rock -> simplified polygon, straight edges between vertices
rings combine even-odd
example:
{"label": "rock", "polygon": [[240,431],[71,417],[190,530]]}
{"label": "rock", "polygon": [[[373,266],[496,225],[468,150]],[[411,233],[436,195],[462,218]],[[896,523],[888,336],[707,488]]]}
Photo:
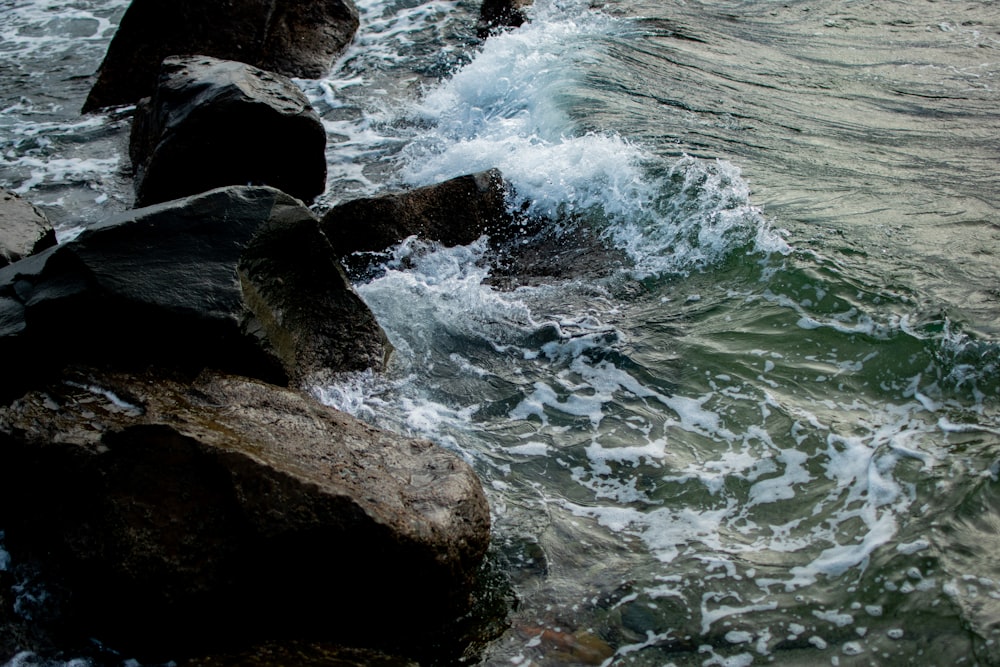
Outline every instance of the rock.
{"label": "rock", "polygon": [[75,370],[42,391],[31,392],[0,411],[0,525],[6,526],[9,551],[43,555],[73,593],[71,615],[84,631],[134,654],[148,655],[160,646],[181,657],[221,642],[231,645],[277,637],[335,636],[363,640],[425,641],[427,633],[463,613],[489,541],[489,509],[477,476],[460,458],[424,440],[403,438],[375,429],[294,391],[243,378],[207,373],[191,385],[161,374],[128,374]]}
{"label": "rock", "polygon": [[322,122],[303,93],[290,79],[238,62],[198,56],[166,58],[161,68],[159,80],[150,101],[139,105],[133,126],[130,149],[138,207],[199,193],[225,185],[270,185],[310,204],[326,187],[326,135]]}
{"label": "rock", "polygon": [[597,280],[606,278],[629,263],[626,253],[613,247],[583,220],[572,216],[559,220],[526,216],[519,212],[509,212],[507,202],[515,197],[512,187],[496,168],[405,192],[349,201],[330,209],[320,220],[321,229],[356,279],[368,277],[374,264],[384,257],[379,253],[411,236],[449,246],[469,244],[485,234],[489,236],[491,254],[483,260],[491,263],[490,284],[505,289],[564,280]]}
{"label": "rock", "polygon": [[260,67],[297,78],[319,79],[327,75],[335,58],[351,43],[359,25],[358,11],[352,0],[277,0],[267,26],[268,30],[263,45]]}
{"label": "rock", "polygon": [[532,0],[483,0],[480,11],[480,15],[477,25],[477,34],[482,39],[486,39],[489,35],[507,28],[515,28],[520,26],[528,20],[524,9],[533,4]]}
{"label": "rock", "polygon": [[351,0],[243,0],[235,3],[218,0],[133,0],[124,15],[97,75],[97,79],[83,107],[84,112],[111,106],[133,104],[152,94],[160,64],[166,57],[174,55],[205,55],[228,60],[236,60],[287,76],[301,78],[320,78],[328,72],[334,59],[352,40],[359,23],[357,8]]}
{"label": "rock", "polygon": [[243,252],[239,265],[244,301],[254,316],[252,329],[260,331],[292,382],[299,386],[316,384],[327,373],[383,368],[392,347],[371,312],[351,286],[332,248],[311,216],[293,215],[289,220],[273,220],[264,226]]}
{"label": "rock", "polygon": [[505,237],[511,234],[514,222],[506,207],[506,186],[499,171],[495,169],[452,179],[439,184],[418,188],[410,191],[350,201],[330,209],[321,219],[321,228],[339,254],[382,251],[413,235],[448,246],[469,244],[485,234]]}
{"label": "rock", "polygon": [[22,199],[16,194],[0,188],[0,266],[6,265],[55,245],[56,239],[54,231],[45,215],[30,203]]}
{"label": "rock", "polygon": [[486,281],[493,286],[507,290],[526,285],[548,284],[558,281],[580,280],[594,282],[606,279],[631,263],[625,252],[612,246],[583,220],[570,218],[559,222],[548,220],[533,220],[525,224],[523,236],[506,240],[495,245],[490,274]]}
{"label": "rock", "polygon": [[[157,363],[195,374],[208,366],[280,383],[317,371],[296,367],[300,360],[313,363],[343,362],[343,366],[328,370],[358,370],[385,356],[384,335],[345,281],[332,256],[324,256],[313,215],[299,201],[271,187],[232,187],[121,214],[88,229],[73,241],[0,269],[0,358],[4,359],[4,382],[0,393],[9,399],[70,361],[135,368]],[[271,261],[254,239],[261,231],[281,249]],[[317,301],[307,308],[300,301],[284,304],[274,300],[298,290]],[[303,340],[308,336],[348,331],[352,337],[336,342]],[[274,286],[283,279],[274,272],[283,268],[295,269],[284,290]],[[294,239],[308,239],[297,266],[294,257]],[[246,250],[253,249],[242,272],[248,283],[245,292],[239,264]],[[336,348],[326,355],[315,350],[328,342]],[[309,316],[339,318],[336,322],[310,321]]]}

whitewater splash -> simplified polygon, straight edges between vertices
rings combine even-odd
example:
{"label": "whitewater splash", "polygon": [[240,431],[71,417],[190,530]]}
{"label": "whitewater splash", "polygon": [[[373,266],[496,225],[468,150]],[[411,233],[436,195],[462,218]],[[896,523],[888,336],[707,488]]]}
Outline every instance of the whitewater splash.
{"label": "whitewater splash", "polygon": [[[555,15],[487,41],[468,64],[440,83],[426,88],[417,103],[397,116],[418,129],[392,157],[402,183],[421,185],[492,166],[500,168],[518,193],[512,207],[545,216],[583,221],[627,253],[634,264],[624,277],[588,286],[573,282],[501,292],[489,286],[485,244],[447,250],[408,240],[378,278],[357,286],[398,350],[387,376],[356,375],[335,386],[316,388],[321,400],[385,426],[433,439],[474,463],[490,490],[498,550],[525,583],[520,620],[583,640],[587,627],[603,627],[610,644],[605,663],[662,664],[663,656],[688,651],[702,664],[748,665],[790,650],[842,659],[930,653],[927,626],[886,620],[907,605],[964,604],[961,580],[942,558],[929,522],[917,520],[933,500],[927,489],[956,470],[948,450],[959,441],[996,433],[987,399],[997,391],[981,344],[933,321],[917,324],[909,297],[851,284],[837,264],[811,251],[795,251],[751,201],[748,186],[732,163],[683,157],[668,163],[616,133],[579,133],[568,111],[588,58],[621,26],[618,19],[560,4]],[[496,664],[541,661],[554,652],[541,629],[510,634],[493,649]],[[995,480],[993,463],[959,463]],[[968,641],[960,627],[941,632],[956,647]],[[598,564],[583,554],[599,551]],[[993,583],[977,583],[1000,595]]]}
{"label": "whitewater splash", "polygon": [[[1000,349],[938,311],[922,311],[919,294],[852,273],[840,250],[778,230],[751,198],[749,184],[731,162],[682,156],[670,159],[619,132],[585,130],[573,106],[591,84],[586,73],[613,39],[621,47],[636,25],[578,2],[537,2],[533,23],[478,44],[472,37],[475,17],[460,4],[436,1],[414,6],[371,0],[360,3],[364,30],[326,81],[298,81],[320,112],[329,135],[330,188],[319,205],[499,166],[518,194],[511,207],[588,226],[629,255],[631,267],[590,284],[570,281],[503,292],[491,286],[488,243],[445,249],[412,238],[399,246],[378,276],[356,286],[396,347],[387,372],[352,375],[314,390],[323,401],[382,426],[432,439],[473,463],[489,493],[495,528],[494,558],[509,575],[521,601],[509,631],[488,650],[485,664],[592,664],[684,665],[953,663],[970,655],[990,664],[1000,628],[1000,567],[996,566],[1000,424],[996,403]],[[81,200],[98,210],[125,204],[107,173],[115,169],[113,120],[69,118],[34,100],[14,101],[0,116],[5,125],[3,178],[64,215]],[[78,11],[66,3],[33,3],[24,25],[47,25],[46,11]],[[81,137],[99,148],[75,154],[66,146]],[[42,42],[23,42],[24,54],[43,54]],[[93,3],[107,20],[117,3]],[[91,39],[109,28],[98,19]]]}
{"label": "whitewater splash", "polygon": [[[893,625],[867,637],[867,628],[884,625],[883,610],[897,608],[899,595],[930,601],[962,597],[955,576],[942,567],[930,524],[912,519],[927,509],[927,486],[954,473],[950,436],[991,434],[978,389],[948,398],[934,379],[958,370],[959,365],[935,366],[956,338],[913,333],[906,322],[886,321],[863,331],[904,346],[921,372],[872,388],[869,383],[885,373],[883,355],[840,317],[815,313],[803,328],[800,303],[778,306],[787,328],[829,332],[814,349],[752,349],[739,357],[713,351],[713,331],[654,365],[648,362],[656,350],[635,350],[630,340],[662,298],[623,304],[609,288],[575,285],[535,287],[504,294],[484,284],[483,244],[445,250],[408,242],[381,277],[357,287],[386,329],[397,352],[387,375],[364,374],[316,391],[323,401],[384,426],[435,440],[471,461],[489,486],[497,541],[513,563],[531,563],[523,551],[562,553],[567,547],[550,541],[555,526],[586,544],[620,539],[628,554],[599,559],[609,582],[573,594],[551,592],[565,601],[547,613],[526,602],[530,614],[592,624],[611,613],[585,601],[610,594],[614,613],[646,605],[650,636],[618,645],[614,654],[622,658],[698,635],[734,648],[757,646],[745,655],[768,656],[792,634],[813,649],[862,654],[877,650],[911,651],[927,630]],[[565,578],[592,582],[594,562],[543,557],[561,576],[542,588],[565,586]],[[683,302],[693,312],[714,298],[704,295]],[[993,462],[974,473],[996,480]],[[602,589],[632,582],[618,594]],[[680,372],[679,358],[694,366]]]}
{"label": "whitewater splash", "polygon": [[708,162],[686,157],[667,165],[643,148],[614,133],[581,133],[568,112],[586,64],[608,35],[624,30],[621,22],[585,5],[539,3],[534,23],[489,39],[470,63],[427,92],[409,113],[422,129],[401,152],[401,178],[411,185],[425,185],[473,171],[498,167],[514,188],[513,208],[524,213],[559,220],[575,215],[599,226],[599,231],[632,258],[635,277],[684,272],[712,265],[740,246],[752,251],[787,252],[788,247],[749,200],[749,188],[736,167],[723,161]]}
{"label": "whitewater splash", "polygon": [[122,166],[120,151],[127,123],[100,115],[80,117],[79,110],[89,77],[98,66],[120,16],[128,3],[124,0],[105,0],[85,3],[55,0],[43,2],[13,2],[0,7],[0,60],[12,77],[20,77],[20,83],[9,82],[0,99],[0,179],[7,188],[25,196],[45,211],[53,221],[60,239],[70,238],[79,228],[125,208],[132,199],[124,179],[118,171]]}

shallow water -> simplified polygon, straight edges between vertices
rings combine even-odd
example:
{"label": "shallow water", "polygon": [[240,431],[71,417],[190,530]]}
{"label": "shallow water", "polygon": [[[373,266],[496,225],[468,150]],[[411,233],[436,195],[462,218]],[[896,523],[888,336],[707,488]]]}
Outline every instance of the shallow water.
{"label": "shallow water", "polygon": [[[483,665],[1000,664],[1000,493],[998,202],[1000,23],[994,2],[617,2],[598,8],[574,1],[536,3],[531,24],[480,43],[473,39],[476,5],[460,3],[362,2],[363,33],[326,80],[299,82],[323,115],[329,134],[329,189],[317,208],[388,187],[419,185],[495,165],[514,183],[521,204],[542,215],[571,215],[626,252],[632,265],[603,279],[499,291],[489,285],[485,243],[445,250],[410,241],[400,247],[382,275],[356,287],[378,316],[397,350],[388,374],[354,376],[315,390],[320,399],[380,425],[430,438],[467,458],[484,480],[494,514],[494,560],[509,574],[520,601],[508,632],[487,649]],[[0,9],[7,60],[17,60],[13,83],[4,75],[0,181],[43,205],[66,235],[130,201],[121,152],[128,121],[75,115],[123,2],[9,2]]]}

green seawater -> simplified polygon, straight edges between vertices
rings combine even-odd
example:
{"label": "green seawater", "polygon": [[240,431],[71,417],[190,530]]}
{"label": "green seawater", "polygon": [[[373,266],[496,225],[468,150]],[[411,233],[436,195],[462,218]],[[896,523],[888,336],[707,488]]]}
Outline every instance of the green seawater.
{"label": "green seawater", "polygon": [[[329,184],[317,210],[350,198],[499,166],[518,191],[516,205],[557,218],[570,246],[583,224],[630,259],[600,274],[503,291],[492,286],[487,244],[445,250],[409,240],[378,275],[357,283],[397,350],[386,374],[361,374],[315,389],[320,399],[382,426],[429,438],[467,458],[482,478],[494,516],[491,562],[517,598],[507,629],[479,658],[484,665],[1000,665],[1000,169],[1000,13],[995,2],[702,1],[592,3],[537,0],[526,26],[479,43],[475,36],[476,3],[361,1],[362,33],[325,80],[299,82],[324,118],[329,134]],[[131,203],[123,152],[129,124],[122,115],[81,119],[75,113],[125,2],[15,2],[0,6],[8,68],[0,78],[0,184],[39,202],[65,235]]]}

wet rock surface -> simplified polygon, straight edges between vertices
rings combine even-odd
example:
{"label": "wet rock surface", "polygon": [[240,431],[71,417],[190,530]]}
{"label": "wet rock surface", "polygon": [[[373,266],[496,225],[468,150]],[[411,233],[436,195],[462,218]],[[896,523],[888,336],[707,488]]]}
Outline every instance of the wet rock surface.
{"label": "wet rock surface", "polygon": [[83,108],[85,112],[107,107],[136,103],[153,92],[162,60],[172,55],[203,55],[241,62],[291,77],[318,78],[327,73],[335,57],[351,42],[359,24],[357,8],[351,0],[323,0],[312,2],[293,0],[243,0],[239,3],[192,0],[133,0],[122,19]]}
{"label": "wet rock surface", "polygon": [[299,88],[289,78],[238,62],[199,56],[195,57],[169,57],[163,63],[152,98],[138,106],[132,132],[130,150],[133,167],[137,206],[144,206],[199,193],[226,185],[270,185],[308,203],[326,189],[326,135],[321,120]]}
{"label": "wet rock surface", "polygon": [[521,228],[521,234],[498,242],[491,257],[492,270],[486,281],[499,288],[510,289],[525,285],[536,285],[568,280],[602,280],[630,263],[626,253],[614,247],[583,221],[567,220],[559,224],[549,220],[546,224],[530,223]]}
{"label": "wet rock surface", "polygon": [[320,220],[321,228],[354,278],[367,278],[380,261],[388,258],[387,250],[410,237],[445,246],[466,245],[484,236],[488,236],[490,251],[483,260],[491,265],[490,284],[509,290],[518,286],[565,280],[603,278],[628,263],[627,254],[613,247],[583,221],[571,217],[560,221],[529,217],[511,209],[507,203],[515,198],[512,188],[497,168],[406,191],[348,201],[327,211]]}
{"label": "wet rock surface", "polygon": [[469,610],[471,589],[489,541],[489,509],[476,475],[460,458],[429,442],[391,435],[317,403],[308,395],[243,378],[207,373],[193,383],[160,374],[133,375],[77,369],[42,391],[31,392],[0,411],[0,519],[8,528],[7,547],[43,557],[73,590],[72,619],[82,627],[139,651],[158,646],[178,652],[220,642],[315,633],[358,639],[391,627],[412,641]]}
{"label": "wet rock surface", "polygon": [[402,192],[352,200],[329,209],[321,219],[321,228],[339,255],[382,251],[414,235],[424,240],[438,242],[445,246],[464,245],[474,241],[484,234],[508,235],[514,222],[506,207],[507,187],[500,172],[496,169],[458,177],[441,183]]}
{"label": "wet rock surface", "polygon": [[477,25],[477,34],[482,39],[486,39],[492,34],[505,29],[519,27],[527,21],[526,8],[533,4],[533,0],[483,0],[480,10],[480,15]]}
{"label": "wet rock surface", "polygon": [[[204,368],[218,368],[282,384],[324,370],[358,370],[382,362],[389,348],[375,319],[346,282],[336,260],[318,232],[314,216],[297,200],[273,188],[232,187],[121,214],[89,229],[73,241],[0,269],[0,351],[7,362],[4,396],[15,396],[31,383],[69,362],[110,363],[129,368],[157,364],[196,373]],[[264,232],[274,255],[253,239]],[[249,251],[241,275],[240,262]],[[288,276],[274,275],[287,269]]]}
{"label": "wet rock surface", "polygon": [[351,286],[332,248],[320,231],[315,219],[293,210],[288,217],[277,216],[263,226],[242,253],[238,266],[243,300],[252,315],[245,326],[246,330],[255,334],[280,362],[291,383],[297,386],[312,386],[333,374],[349,371],[382,370],[392,349],[388,339],[372,313]]}

